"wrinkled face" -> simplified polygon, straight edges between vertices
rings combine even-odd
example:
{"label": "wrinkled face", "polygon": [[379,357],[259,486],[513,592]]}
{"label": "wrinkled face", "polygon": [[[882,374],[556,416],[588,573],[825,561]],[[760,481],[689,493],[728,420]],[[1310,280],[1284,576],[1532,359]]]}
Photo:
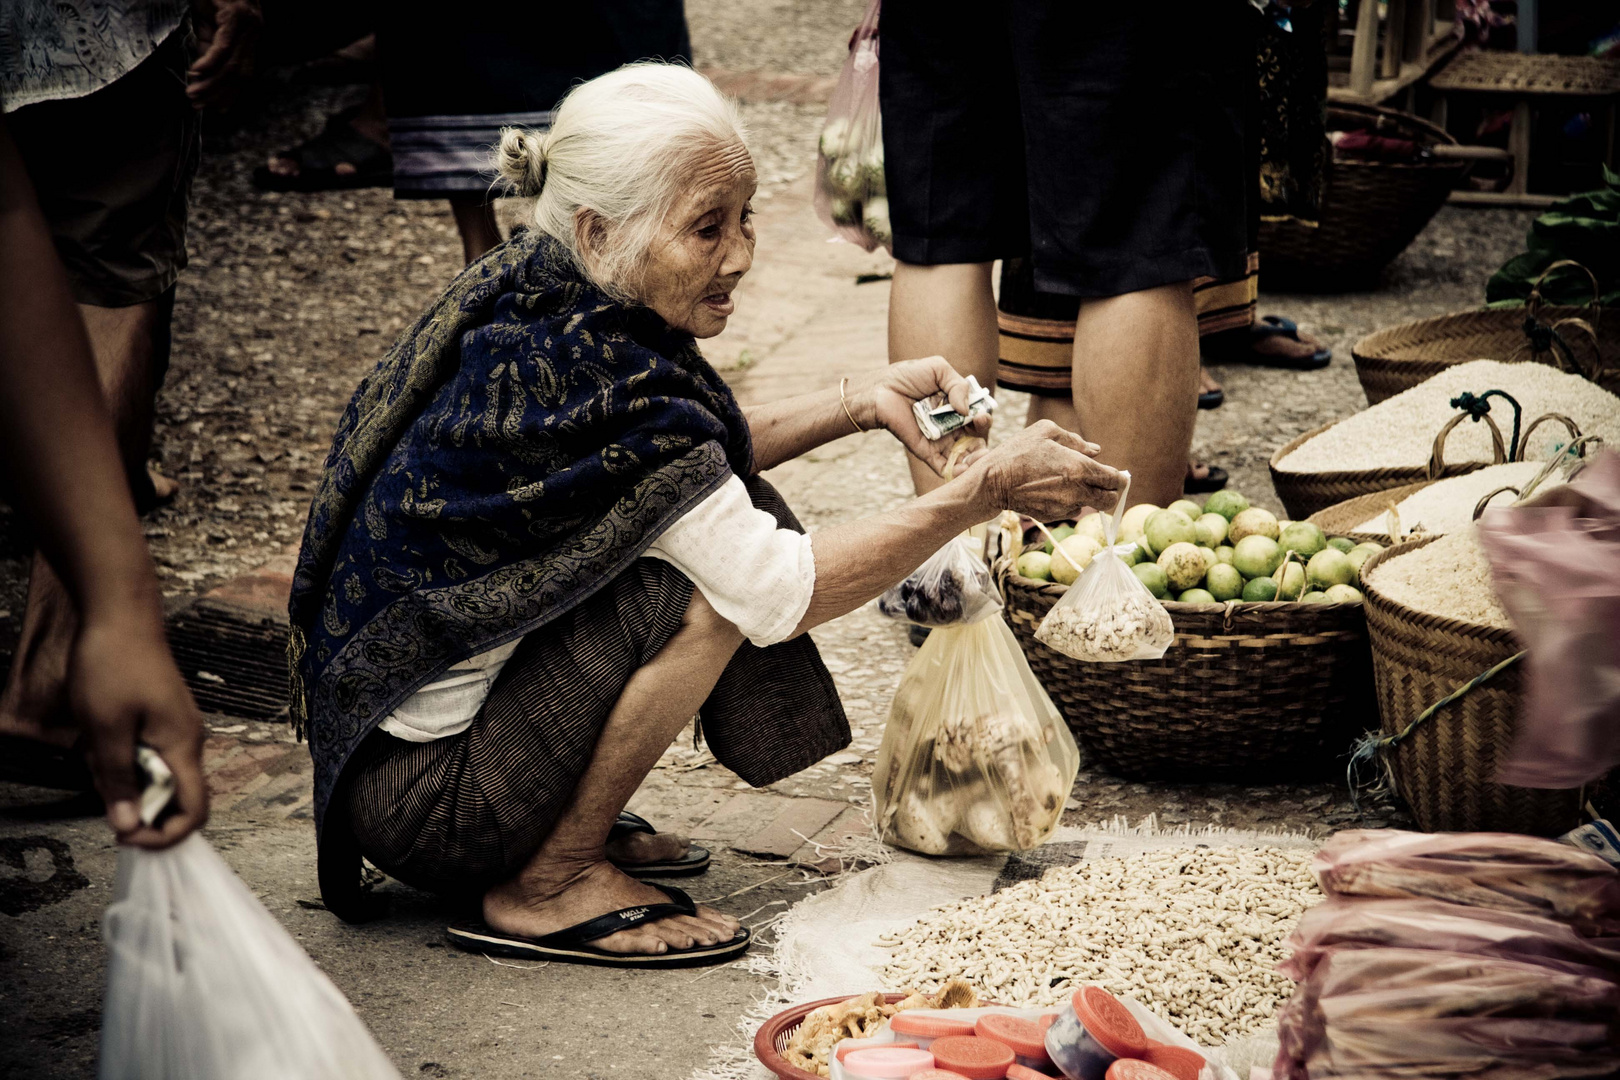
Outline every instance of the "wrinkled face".
{"label": "wrinkled face", "polygon": [[739,142],[703,153],[694,163],[684,191],[663,222],[648,251],[640,286],[640,300],[676,329],[684,330],[701,339],[721,333],[735,307],[732,293],[751,265],[755,239],[750,201],[757,186],[755,170],[747,149]]}

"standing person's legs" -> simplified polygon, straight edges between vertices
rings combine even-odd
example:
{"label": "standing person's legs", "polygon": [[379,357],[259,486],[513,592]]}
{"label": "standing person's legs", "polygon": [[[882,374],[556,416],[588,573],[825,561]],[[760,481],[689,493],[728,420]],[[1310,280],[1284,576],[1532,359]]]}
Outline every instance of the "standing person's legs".
{"label": "standing person's legs", "polygon": [[[934,7],[916,0],[891,0],[883,9],[880,25],[883,54],[880,77],[885,172],[897,264],[891,289],[888,345],[890,362],[942,354],[960,373],[974,375],[983,386],[993,386],[997,359],[997,317],[990,275],[994,259],[1022,254],[1028,247],[1028,219],[1013,60],[1004,22],[992,13],[975,20],[940,18]],[[943,482],[914,458],[908,462],[919,493]]]}
{"label": "standing person's legs", "polygon": [[449,202],[463,247],[464,262],[470,264],[501,242],[501,238],[494,215],[493,204],[484,195],[457,194],[450,197]]}
{"label": "standing person's legs", "polygon": [[[997,327],[995,303],[990,282],[990,262],[929,266],[915,265],[897,262],[891,288],[888,333],[888,355],[891,363],[932,355],[943,355],[961,375],[973,374],[984,387],[994,386],[997,360]],[[926,465],[908,454],[908,462],[917,492],[924,493],[945,482]]]}
{"label": "standing person's legs", "polygon": [[[190,59],[189,36],[182,28],[126,76],[87,97],[29,105],[8,116],[8,123],[28,168],[84,318],[99,375],[114,418],[120,448],[138,509],[150,510],[159,493],[145,466],[152,433],[154,399],[167,367],[175,280],[186,262],[185,224],[190,185],[198,160],[198,122],[185,93],[185,71]],[[69,736],[51,726],[65,705],[63,679],[77,619],[67,595],[44,560],[35,558],[22,629],[0,705],[0,730],[65,744]],[[95,154],[85,158],[84,140],[95,142]]]}

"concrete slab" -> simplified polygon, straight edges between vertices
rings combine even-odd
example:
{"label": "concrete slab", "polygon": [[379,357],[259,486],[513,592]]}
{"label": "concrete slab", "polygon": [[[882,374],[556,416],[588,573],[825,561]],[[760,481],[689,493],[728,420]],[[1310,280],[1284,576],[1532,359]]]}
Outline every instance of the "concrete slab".
{"label": "concrete slab", "polygon": [[765,826],[733,843],[732,848],[741,853],[764,858],[786,859],[803,847],[807,841],[849,808],[846,803],[807,797],[788,800]]}

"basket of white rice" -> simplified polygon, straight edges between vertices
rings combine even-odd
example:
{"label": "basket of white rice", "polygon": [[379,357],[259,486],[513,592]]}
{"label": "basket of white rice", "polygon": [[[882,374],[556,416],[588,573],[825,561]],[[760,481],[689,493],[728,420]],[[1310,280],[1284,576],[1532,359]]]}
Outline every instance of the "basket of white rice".
{"label": "basket of white rice", "polygon": [[[1620,398],[1587,380],[1541,364],[1481,360],[1450,367],[1423,383],[1352,416],[1301,435],[1278,450],[1269,462],[1273,483],[1290,517],[1299,520],[1351,498],[1425,481],[1460,475],[1512,460],[1546,460],[1577,434],[1598,436],[1611,443],[1620,436]],[[1490,390],[1501,390],[1520,403],[1523,433],[1513,446],[1513,407],[1498,397],[1491,397],[1492,411],[1476,424],[1451,403],[1464,393],[1480,397]],[[1547,415],[1572,423],[1579,432],[1572,432],[1567,423],[1535,423]]]}
{"label": "basket of white rice", "polygon": [[1357,543],[1375,542],[1386,546],[1419,536],[1443,535],[1469,526],[1486,506],[1509,505],[1534,493],[1568,482],[1562,470],[1549,471],[1549,462],[1530,461],[1488,466],[1471,473],[1436,481],[1428,481],[1349,499],[1310,516],[1309,520],[1327,533],[1344,536]]}
{"label": "basket of white rice", "polygon": [[1428,708],[1520,653],[1510,619],[1496,597],[1490,566],[1472,523],[1459,531],[1414,540],[1375,555],[1363,568],[1362,577],[1382,735],[1387,738],[1381,752],[1398,790],[1422,828],[1429,831],[1497,831],[1555,835],[1578,825],[1585,794],[1579,789],[1565,791],[1511,787],[1494,783],[1499,760],[1511,744],[1522,702],[1522,668],[1511,662],[1418,722]]}

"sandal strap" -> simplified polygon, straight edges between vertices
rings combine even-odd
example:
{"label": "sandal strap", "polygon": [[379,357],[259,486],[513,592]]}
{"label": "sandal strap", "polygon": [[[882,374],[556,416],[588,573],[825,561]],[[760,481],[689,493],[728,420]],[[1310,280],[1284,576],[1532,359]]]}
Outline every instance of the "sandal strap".
{"label": "sandal strap", "polygon": [[626,811],[621,811],[616,821],[610,828],[609,838],[613,839],[627,835],[642,833],[656,835],[657,831],[650,822],[636,814]]}
{"label": "sandal strap", "polygon": [[356,132],[350,124],[350,112],[331,115],[321,133],[290,149],[278,152],[276,156],[289,158],[297,162],[301,172],[331,170],[341,163],[351,164],[360,172],[382,167],[391,167],[392,158],[390,150]]}
{"label": "sandal strap", "polygon": [[642,905],[618,910],[533,940],[539,946],[564,948],[582,945],[609,935],[672,916],[695,916],[696,908],[689,896],[683,891],[673,887],[645,881],[671,898],[669,903]]}
{"label": "sandal strap", "polygon": [[1280,316],[1268,315],[1261,318],[1260,323],[1265,325],[1255,325],[1252,330],[1262,336],[1284,336],[1298,341],[1298,327],[1296,321]]}

